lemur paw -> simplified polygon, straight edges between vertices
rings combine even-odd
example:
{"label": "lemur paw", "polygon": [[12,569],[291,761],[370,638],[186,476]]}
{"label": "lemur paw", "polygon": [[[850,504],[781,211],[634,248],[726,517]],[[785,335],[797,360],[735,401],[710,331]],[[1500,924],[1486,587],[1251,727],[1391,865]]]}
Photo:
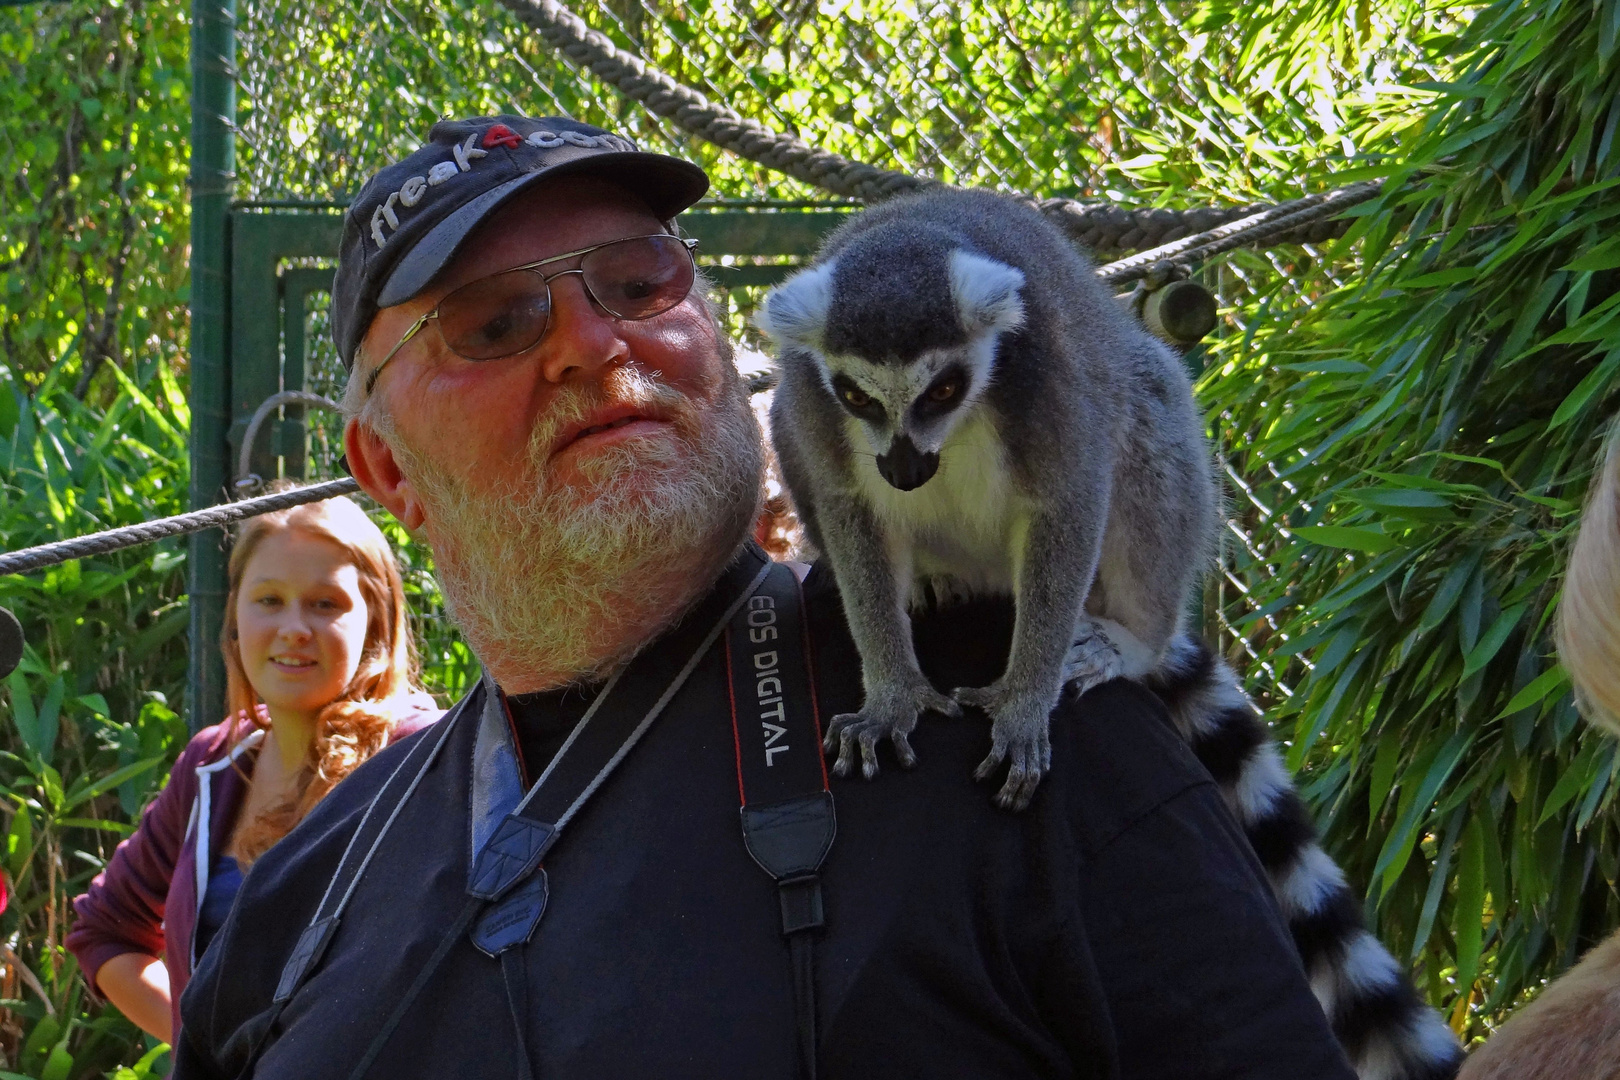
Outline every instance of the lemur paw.
{"label": "lemur paw", "polygon": [[1007,779],[993,801],[1003,809],[1021,811],[1027,807],[1042,778],[1052,765],[1049,732],[1051,702],[1042,697],[1013,692],[999,681],[985,688],[958,688],[953,695],[960,704],[981,709],[990,716],[992,746],[989,754],[975,771],[975,779],[982,781],[992,776],[1004,761],[1008,763]]}
{"label": "lemur paw", "polygon": [[1125,673],[1125,662],[1120,648],[1096,621],[1084,618],[1078,622],[1075,638],[1065,658],[1062,683],[1078,696]]}
{"label": "lemur paw", "polygon": [[838,751],[832,770],[835,776],[846,777],[853,771],[858,747],[862,775],[870,781],[879,772],[876,747],[880,739],[889,738],[900,766],[908,769],[915,766],[917,758],[909,742],[909,735],[916,725],[920,713],[931,710],[952,717],[960,716],[961,710],[955,701],[922,682],[917,685],[869,691],[860,712],[835,715],[828,726],[823,745],[827,752]]}

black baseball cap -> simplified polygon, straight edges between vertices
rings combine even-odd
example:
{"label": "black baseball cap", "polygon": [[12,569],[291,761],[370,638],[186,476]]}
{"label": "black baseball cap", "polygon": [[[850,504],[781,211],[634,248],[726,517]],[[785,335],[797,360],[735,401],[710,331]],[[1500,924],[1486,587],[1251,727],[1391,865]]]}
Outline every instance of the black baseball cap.
{"label": "black baseball cap", "polygon": [[642,151],[628,138],[568,118],[502,115],[436,123],[425,145],[403,160],[379,171],[363,186],[346,213],[332,297],[331,322],[333,338],[344,367],[352,371],[354,354],[379,309],[399,304],[419,294],[453,257],[469,233],[507,200],[542,179],[587,174],[610,180],[642,199],[659,219],[668,221],[702,197],[710,184],[703,170],[689,161]]}

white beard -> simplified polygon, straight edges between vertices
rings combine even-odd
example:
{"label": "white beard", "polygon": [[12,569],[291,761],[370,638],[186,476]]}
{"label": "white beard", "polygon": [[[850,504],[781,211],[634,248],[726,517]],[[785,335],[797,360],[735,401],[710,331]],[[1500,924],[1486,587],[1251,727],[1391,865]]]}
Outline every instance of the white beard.
{"label": "white beard", "polygon": [[[565,389],[534,431],[525,452],[524,481],[493,489],[449,473],[402,444],[395,431],[383,431],[403,471],[422,497],[439,579],[450,611],[474,650],[508,692],[526,692],[600,677],[622,664],[704,595],[750,533],[762,500],[763,440],[741,384],[727,363],[723,373],[732,387],[712,406],[698,407],[686,395],[630,369],[617,367],[604,378],[601,390]],[[671,436],[633,439],[595,452],[577,468],[589,483],[579,487],[552,483],[546,461],[558,431],[606,404],[653,405],[675,418]]]}

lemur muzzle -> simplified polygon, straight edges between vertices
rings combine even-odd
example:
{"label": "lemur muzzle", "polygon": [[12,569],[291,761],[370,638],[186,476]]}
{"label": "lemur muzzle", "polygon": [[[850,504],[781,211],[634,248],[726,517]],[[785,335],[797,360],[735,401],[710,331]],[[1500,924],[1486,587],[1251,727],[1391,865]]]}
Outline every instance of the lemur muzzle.
{"label": "lemur muzzle", "polygon": [[884,479],[899,490],[909,491],[919,487],[933,477],[938,468],[939,456],[938,452],[920,453],[908,436],[900,435],[893,440],[888,453],[877,457],[877,468]]}

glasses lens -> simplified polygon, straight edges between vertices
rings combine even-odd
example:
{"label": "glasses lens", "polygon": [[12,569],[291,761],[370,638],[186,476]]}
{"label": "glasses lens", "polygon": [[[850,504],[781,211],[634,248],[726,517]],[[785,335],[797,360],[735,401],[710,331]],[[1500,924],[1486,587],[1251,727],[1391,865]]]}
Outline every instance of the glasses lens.
{"label": "glasses lens", "polygon": [[438,307],[439,327],[447,346],[458,355],[471,360],[490,360],[522,352],[537,343],[545,333],[550,309],[550,298],[546,283],[538,272],[523,270],[499,274],[472,282],[444,297]]}
{"label": "glasses lens", "polygon": [[619,318],[631,320],[647,319],[672,309],[686,298],[694,282],[695,270],[691,253],[680,240],[672,236],[653,236],[625,240],[609,244],[588,253],[581,262],[581,270],[590,293],[602,307]]}

